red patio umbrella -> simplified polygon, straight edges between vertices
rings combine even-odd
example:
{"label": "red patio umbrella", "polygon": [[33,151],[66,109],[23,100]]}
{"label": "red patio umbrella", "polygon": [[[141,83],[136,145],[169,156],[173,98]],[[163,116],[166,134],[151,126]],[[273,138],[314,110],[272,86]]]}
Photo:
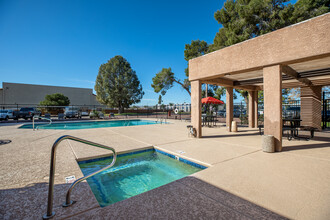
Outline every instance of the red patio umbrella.
{"label": "red patio umbrella", "polygon": [[224,104],[224,102],[220,100],[216,99],[212,97],[205,97],[207,98],[202,98],[202,100],[201,100],[203,104]]}

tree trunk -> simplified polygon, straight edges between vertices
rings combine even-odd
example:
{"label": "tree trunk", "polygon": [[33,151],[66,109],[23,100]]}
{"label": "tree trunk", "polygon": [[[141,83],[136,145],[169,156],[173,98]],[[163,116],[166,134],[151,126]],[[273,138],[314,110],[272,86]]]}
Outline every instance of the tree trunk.
{"label": "tree trunk", "polygon": [[122,106],[120,100],[118,103],[118,114],[121,114],[122,112]]}
{"label": "tree trunk", "polygon": [[184,84],[179,81],[180,80],[174,79],[174,83],[175,82],[182,86],[182,88],[186,90],[191,97],[191,93],[189,89],[190,88],[185,87]]}

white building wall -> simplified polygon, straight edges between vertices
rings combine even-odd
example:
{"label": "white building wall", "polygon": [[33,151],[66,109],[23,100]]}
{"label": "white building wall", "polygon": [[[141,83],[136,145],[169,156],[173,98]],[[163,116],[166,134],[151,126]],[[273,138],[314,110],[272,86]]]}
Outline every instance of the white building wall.
{"label": "white building wall", "polygon": [[3,104],[3,89],[0,89],[0,103]]}
{"label": "white building wall", "polygon": [[38,104],[43,101],[46,95],[57,93],[60,93],[66,96],[70,99],[70,105],[101,105],[96,101],[96,97],[93,93],[92,89],[83,88],[65,87],[53,86],[39,85],[27,84],[11,83],[3,82],[3,87],[2,91],[3,93],[1,103],[4,104],[34,104],[32,105]]}
{"label": "white building wall", "polygon": [[[175,104],[171,106],[169,105],[165,105],[165,109],[172,110],[178,109],[178,111],[190,112],[191,110],[191,104],[187,103],[182,103],[184,104]],[[161,105],[157,105],[157,109],[160,109],[161,107]]]}

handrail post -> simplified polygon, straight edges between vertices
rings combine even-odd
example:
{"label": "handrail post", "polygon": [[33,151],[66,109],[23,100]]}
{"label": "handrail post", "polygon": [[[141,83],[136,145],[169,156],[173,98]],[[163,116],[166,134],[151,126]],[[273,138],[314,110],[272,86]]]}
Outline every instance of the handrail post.
{"label": "handrail post", "polygon": [[103,171],[111,167],[115,164],[117,155],[116,151],[111,147],[96,143],[82,139],[68,135],[64,135],[57,139],[54,143],[52,147],[51,154],[50,167],[49,186],[48,197],[47,212],[43,217],[43,219],[49,219],[53,217],[54,217],[55,213],[52,209],[53,209],[53,201],[54,187],[55,171],[56,153],[56,149],[60,142],[66,139],[68,139],[82,143],[84,143],[92,146],[110,150],[113,152],[113,159],[111,163],[107,166],[86,176],[80,178],[73,182],[67,192],[66,197],[66,202],[61,206],[66,207],[67,207],[75,203],[75,201],[71,201],[70,198],[71,192],[75,185],[82,181]]}
{"label": "handrail post", "polygon": [[[48,122],[50,123],[45,125],[51,125],[52,124],[52,120],[48,118],[43,117],[39,117],[39,119],[42,119],[50,121]],[[33,117],[33,130],[35,130],[35,126],[34,119],[36,117]],[[44,126],[46,126],[42,124],[42,125],[36,127],[37,131],[38,129],[38,127]]]}
{"label": "handrail post", "polygon": [[54,185],[55,172],[56,152],[56,148],[58,145],[66,136],[62,136],[55,141],[52,147],[51,153],[50,168],[49,183],[48,198],[47,211],[46,215],[43,216],[43,219],[48,219],[52,218],[55,214],[56,213],[52,211],[53,207],[53,203]]}

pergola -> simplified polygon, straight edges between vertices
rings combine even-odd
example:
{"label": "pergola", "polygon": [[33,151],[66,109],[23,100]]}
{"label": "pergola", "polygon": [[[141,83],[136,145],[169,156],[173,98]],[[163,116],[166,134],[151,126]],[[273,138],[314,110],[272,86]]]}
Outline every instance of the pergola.
{"label": "pergola", "polygon": [[192,126],[197,130],[197,137],[202,137],[201,120],[201,87],[202,83],[217,85],[226,87],[226,124],[228,131],[231,131],[231,122],[233,118],[233,88],[247,90],[249,95],[249,128],[257,127],[258,107],[258,90],[264,90],[264,134],[273,135],[275,139],[275,151],[282,151],[282,88],[301,88],[301,124],[321,129],[321,96],[322,86],[330,85],[330,13],[317,17],[240,43],[219,50],[194,59],[189,60],[189,79],[191,83],[191,114]]}

